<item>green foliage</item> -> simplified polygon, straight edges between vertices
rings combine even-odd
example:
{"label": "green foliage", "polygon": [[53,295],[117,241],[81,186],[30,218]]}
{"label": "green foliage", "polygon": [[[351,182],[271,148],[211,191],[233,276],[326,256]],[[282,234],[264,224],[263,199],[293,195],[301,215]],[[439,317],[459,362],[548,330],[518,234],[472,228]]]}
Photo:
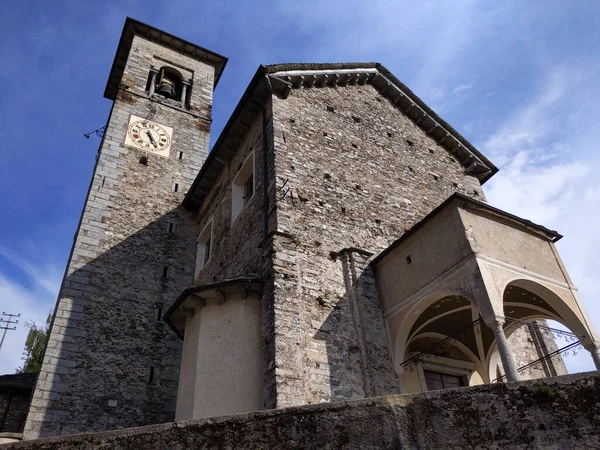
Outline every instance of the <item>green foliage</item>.
{"label": "green foliage", "polygon": [[26,323],[29,330],[26,340],[24,354],[25,356],[23,366],[17,370],[17,373],[36,373],[40,370],[42,362],[42,357],[45,347],[51,321],[51,314],[49,314],[44,327],[38,325],[34,322]]}

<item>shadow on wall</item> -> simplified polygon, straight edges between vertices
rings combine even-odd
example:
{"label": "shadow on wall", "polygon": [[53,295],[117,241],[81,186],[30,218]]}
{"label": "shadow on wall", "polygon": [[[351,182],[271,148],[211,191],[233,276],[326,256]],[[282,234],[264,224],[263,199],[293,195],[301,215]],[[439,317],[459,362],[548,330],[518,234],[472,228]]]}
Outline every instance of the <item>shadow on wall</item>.
{"label": "shadow on wall", "polygon": [[89,231],[86,222],[80,225],[77,247],[71,256],[70,265],[60,291],[42,367],[30,407],[25,433],[28,438],[135,426],[172,421],[174,417],[182,343],[161,319],[163,313],[184,289],[192,286],[196,245],[196,225],[193,214],[179,206],[162,215],[154,211],[150,199],[138,199],[147,203],[147,216],[156,218],[140,229],[137,225],[145,219],[134,216],[140,212],[132,207],[111,210],[111,219],[128,225],[132,232],[128,235],[111,232],[106,217],[94,222],[95,232]]}
{"label": "shadow on wall", "polygon": [[[309,375],[309,402],[328,401],[339,401],[394,394],[398,392],[397,382],[389,350],[386,327],[377,295],[374,277],[371,267],[367,265],[371,254],[357,249],[345,249],[338,256],[338,268],[341,264],[342,273],[338,273],[340,285],[344,286],[344,293],[341,298],[332,291],[325,290],[324,295],[317,298],[317,304],[314,309],[329,313],[321,324],[312,318],[312,325],[318,328],[312,337],[313,341],[309,343],[307,363]],[[323,359],[319,357],[318,348],[324,346]]]}

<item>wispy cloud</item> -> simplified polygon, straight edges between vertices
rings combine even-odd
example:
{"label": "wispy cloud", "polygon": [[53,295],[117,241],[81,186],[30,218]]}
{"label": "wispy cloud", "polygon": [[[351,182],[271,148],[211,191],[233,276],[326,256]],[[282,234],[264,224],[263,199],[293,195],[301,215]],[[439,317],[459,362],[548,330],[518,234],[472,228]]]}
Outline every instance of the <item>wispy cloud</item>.
{"label": "wispy cloud", "polygon": [[15,266],[23,271],[35,284],[40,286],[48,293],[55,295],[57,294],[60,287],[61,277],[61,272],[53,265],[47,264],[42,267],[34,264],[13,252],[0,247],[0,256],[3,256]]}
{"label": "wispy cloud", "polygon": [[[0,374],[13,373],[23,364],[21,358],[28,330],[26,326],[28,322],[34,322],[40,325],[44,324],[47,316],[53,309],[61,279],[60,273],[57,267],[46,264],[38,266],[5,250],[0,250],[0,254],[9,260],[10,264],[2,264],[0,271],[0,309],[8,313],[20,314],[19,323],[15,325],[16,329],[7,331],[6,338],[0,353]],[[7,274],[8,269],[12,269],[20,273]]]}
{"label": "wispy cloud", "polygon": [[453,89],[452,91],[454,94],[458,94],[462,92],[466,91],[472,88],[474,84],[470,83],[468,84],[461,84]]}
{"label": "wispy cloud", "polygon": [[[597,326],[600,322],[600,307],[595,300],[600,293],[597,281],[597,269],[600,265],[600,238],[596,235],[600,225],[600,190],[595,181],[595,174],[600,173],[600,160],[596,155],[597,150],[595,124],[600,108],[587,102],[589,98],[600,98],[595,70],[584,71],[577,67],[555,67],[547,72],[539,92],[507,116],[485,141],[481,149],[501,164],[501,170],[485,187],[488,200],[494,205],[557,230],[565,236],[557,245],[568,270],[579,289],[584,305]],[[587,351],[565,358],[570,371],[595,370]]]}

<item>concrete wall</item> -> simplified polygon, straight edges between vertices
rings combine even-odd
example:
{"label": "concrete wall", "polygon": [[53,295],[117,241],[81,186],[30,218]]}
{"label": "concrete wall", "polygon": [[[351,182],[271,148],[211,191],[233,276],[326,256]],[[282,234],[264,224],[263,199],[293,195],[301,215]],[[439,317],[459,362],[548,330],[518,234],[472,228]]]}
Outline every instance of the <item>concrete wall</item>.
{"label": "concrete wall", "polygon": [[238,294],[228,296],[224,303],[216,302],[197,308],[195,314],[186,321],[185,337],[177,409],[176,420],[181,420],[248,412],[263,409],[263,365],[260,298],[243,298]]}
{"label": "concrete wall", "polygon": [[[136,36],[121,83],[129,88],[119,92],[107,125],[80,224],[59,296],[43,364],[32,401],[25,432],[27,438],[166,422],[174,419],[181,342],[158,317],[160,309],[165,310],[192,281],[197,229],[194,216],[180,207],[182,199],[207,155],[214,69]],[[191,111],[178,110],[169,102],[150,102],[144,91],[150,66],[157,55],[194,73]],[[173,145],[170,157],[166,158],[122,146],[130,113],[151,119],[174,128]],[[149,383],[149,370],[154,367],[155,381]],[[169,221],[175,224],[174,233],[167,232]],[[148,157],[147,165],[139,164],[142,156]],[[179,192],[173,192],[174,183],[180,184]],[[163,267],[168,267],[168,275],[163,277]],[[183,151],[183,159],[178,159],[178,151]]]}
{"label": "concrete wall", "polygon": [[470,230],[470,243],[474,252],[498,260],[561,282],[567,282],[559,264],[556,259],[548,241],[530,232],[525,228],[514,224],[485,212],[473,212],[460,208],[460,214],[465,230]]}
{"label": "concrete wall", "polygon": [[[397,301],[404,301],[419,290],[428,285],[471,253],[471,249],[468,243],[456,208],[449,207],[444,209],[421,226],[416,233],[406,236],[401,245],[402,251],[392,251],[379,260],[374,268],[376,275],[380,297],[385,313],[396,305]],[[410,257],[410,264],[405,258]]]}
{"label": "concrete wall", "polygon": [[[277,407],[396,393],[396,383],[389,354],[386,332],[373,282],[366,298],[355,297],[353,283],[347,272],[348,261],[338,257],[342,249],[354,247],[375,253],[385,248],[456,190],[483,200],[483,193],[477,179],[464,174],[464,169],[455,158],[439,146],[370,85],[337,88],[293,89],[287,99],[273,98],[273,118],[275,149],[275,172],[277,179],[277,228],[288,237],[278,236],[274,255],[275,265],[274,310],[277,387]],[[377,348],[379,371],[373,371],[369,356]],[[363,269],[355,264],[356,280],[360,283],[373,275],[363,276]],[[366,308],[363,314],[356,305]],[[367,326],[365,316],[371,317]],[[363,336],[366,329],[371,336]]]}
{"label": "concrete wall", "polygon": [[284,449],[322,448],[329,449],[466,449],[587,449],[600,447],[600,416],[597,411],[600,400],[600,374],[592,373],[550,379],[456,389],[414,395],[394,396],[331,404],[313,405],[227,417],[51,439],[5,445],[2,449],[58,450],[161,449],[182,450],[191,448],[214,449],[232,448],[259,449],[271,448]]}

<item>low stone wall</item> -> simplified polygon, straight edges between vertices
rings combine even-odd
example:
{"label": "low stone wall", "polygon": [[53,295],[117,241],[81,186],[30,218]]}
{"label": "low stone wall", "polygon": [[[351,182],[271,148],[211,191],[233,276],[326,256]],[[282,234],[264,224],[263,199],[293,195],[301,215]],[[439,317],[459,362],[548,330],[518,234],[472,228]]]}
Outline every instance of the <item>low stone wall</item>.
{"label": "low stone wall", "polygon": [[595,372],[538,380],[464,388],[413,395],[397,395],[354,401],[314,405],[210,419],[173,423],[105,432],[44,439],[4,445],[1,449],[59,450],[92,449],[166,449],[173,450],[196,449],[311,449],[315,448],[336,449],[465,449],[511,449],[520,448],[567,449],[600,448],[600,373]]}

